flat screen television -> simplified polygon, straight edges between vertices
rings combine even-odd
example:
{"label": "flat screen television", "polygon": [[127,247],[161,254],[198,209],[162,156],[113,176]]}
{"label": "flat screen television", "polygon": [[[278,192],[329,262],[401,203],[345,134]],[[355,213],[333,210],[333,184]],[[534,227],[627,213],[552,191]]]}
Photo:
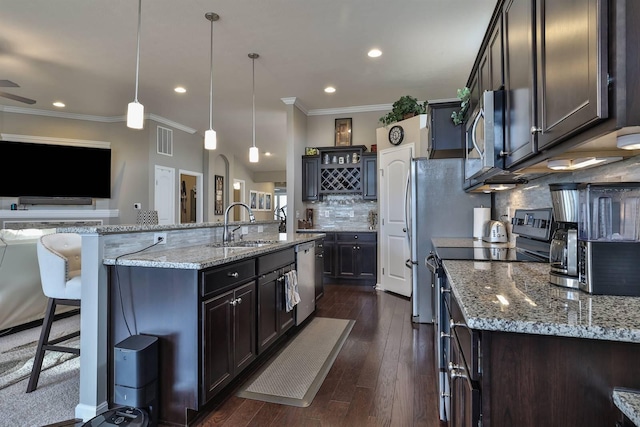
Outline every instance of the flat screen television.
{"label": "flat screen television", "polygon": [[8,141],[0,141],[0,197],[84,198],[111,198],[111,149],[101,148]]}

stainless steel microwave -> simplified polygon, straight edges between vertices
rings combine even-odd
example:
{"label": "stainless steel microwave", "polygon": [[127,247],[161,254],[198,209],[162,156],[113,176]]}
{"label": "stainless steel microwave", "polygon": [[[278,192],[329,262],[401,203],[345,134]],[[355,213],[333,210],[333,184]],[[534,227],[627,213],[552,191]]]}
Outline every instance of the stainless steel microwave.
{"label": "stainless steel microwave", "polygon": [[489,176],[502,171],[504,163],[502,152],[504,148],[504,91],[485,91],[482,96],[467,123],[465,135],[466,142],[465,157],[465,180],[476,179],[485,176]]}

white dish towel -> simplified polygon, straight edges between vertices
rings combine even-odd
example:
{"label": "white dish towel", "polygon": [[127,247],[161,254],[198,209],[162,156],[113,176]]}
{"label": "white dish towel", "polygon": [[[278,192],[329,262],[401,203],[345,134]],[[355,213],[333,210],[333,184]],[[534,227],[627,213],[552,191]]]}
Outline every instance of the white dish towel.
{"label": "white dish towel", "polygon": [[285,285],[286,305],[286,312],[290,312],[300,301],[300,297],[298,291],[298,287],[297,274],[296,270],[292,270],[284,274]]}

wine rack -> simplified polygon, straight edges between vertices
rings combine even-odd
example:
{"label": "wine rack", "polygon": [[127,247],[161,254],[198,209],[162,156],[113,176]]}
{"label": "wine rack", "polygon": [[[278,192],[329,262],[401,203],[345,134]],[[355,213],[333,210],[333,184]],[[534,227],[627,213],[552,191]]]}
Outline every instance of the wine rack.
{"label": "wine rack", "polygon": [[321,169],[320,184],[320,191],[323,193],[344,193],[361,192],[361,174],[360,163],[355,164],[343,165],[322,165]]}

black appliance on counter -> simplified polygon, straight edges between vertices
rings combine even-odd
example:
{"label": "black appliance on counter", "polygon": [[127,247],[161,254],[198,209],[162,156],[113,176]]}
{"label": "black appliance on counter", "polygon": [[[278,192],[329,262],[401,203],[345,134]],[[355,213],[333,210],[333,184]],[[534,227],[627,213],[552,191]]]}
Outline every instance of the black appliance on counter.
{"label": "black appliance on counter", "polygon": [[[428,255],[425,262],[432,275],[432,282],[438,290],[436,306],[436,372],[438,372],[439,395],[440,403],[439,408],[440,418],[443,422],[448,420],[450,411],[449,400],[451,382],[458,374],[455,365],[451,364],[450,342],[451,336],[449,315],[445,304],[449,304],[448,298],[451,291],[443,266],[443,260],[465,260],[481,262],[536,262],[549,263],[551,237],[556,226],[553,220],[553,215],[551,207],[541,209],[522,209],[516,210],[511,222],[512,226],[512,232],[518,234],[515,247],[507,247],[503,244],[498,245],[469,240],[469,246],[446,247],[438,247]],[[459,381],[466,381],[470,387],[474,387],[472,380],[468,378],[460,377]],[[479,394],[470,394],[479,400]]]}

